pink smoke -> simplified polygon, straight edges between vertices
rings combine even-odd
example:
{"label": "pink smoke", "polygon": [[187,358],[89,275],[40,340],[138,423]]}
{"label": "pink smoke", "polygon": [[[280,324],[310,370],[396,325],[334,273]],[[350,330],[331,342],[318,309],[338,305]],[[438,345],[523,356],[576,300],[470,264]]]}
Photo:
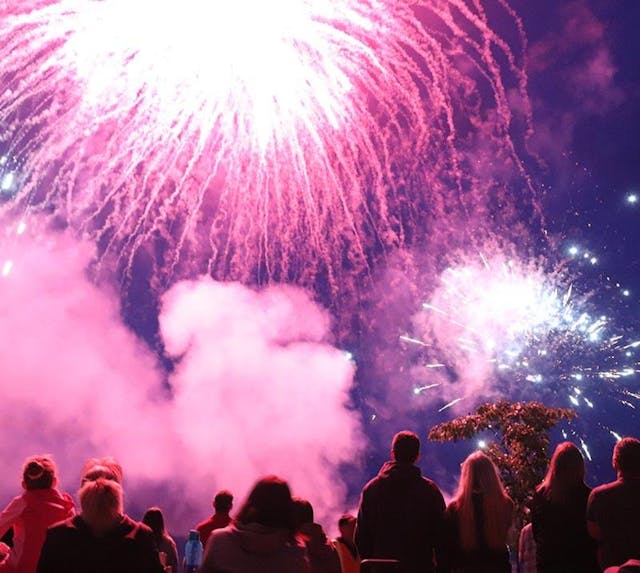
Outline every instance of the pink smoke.
{"label": "pink smoke", "polygon": [[[349,392],[355,369],[344,353],[329,344],[329,316],[302,291],[288,286],[256,292],[237,284],[216,283],[206,278],[176,285],[164,296],[160,327],[169,353],[181,359],[167,386],[154,354],[123,325],[114,293],[94,285],[87,277],[86,267],[93,255],[92,249],[63,234],[28,233],[16,236],[14,224],[0,245],[0,264],[7,276],[0,276],[0,313],[2,317],[0,379],[3,400],[0,409],[0,443],[5,456],[0,491],[5,504],[19,490],[21,461],[29,454],[51,451],[59,464],[62,488],[75,492],[82,462],[88,456],[113,455],[123,463],[128,504],[138,507],[155,503],[166,509],[170,529],[183,531],[208,514],[212,492],[221,487],[232,489],[239,503],[257,476],[274,472],[288,479],[296,493],[310,498],[321,517],[343,511],[345,493],[336,470],[341,463],[355,461],[362,443],[358,417],[349,407]],[[160,491],[181,492],[175,499],[153,497]]]}

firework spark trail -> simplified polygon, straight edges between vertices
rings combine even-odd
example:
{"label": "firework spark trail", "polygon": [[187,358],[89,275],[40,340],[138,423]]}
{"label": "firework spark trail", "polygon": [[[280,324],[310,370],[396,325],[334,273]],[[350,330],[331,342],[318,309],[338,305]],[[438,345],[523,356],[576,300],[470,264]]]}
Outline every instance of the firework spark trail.
{"label": "firework spark trail", "polygon": [[[510,134],[512,115],[505,95],[512,86],[518,89],[527,110],[526,75],[513,49],[491,29],[483,4],[458,0],[403,1],[391,0],[290,0],[245,2],[150,0],[9,0],[0,7],[0,53],[3,63],[0,102],[0,135],[7,154],[22,159],[23,188],[4,210],[54,212],[78,231],[95,237],[103,253],[115,253],[129,262],[142,247],[161,252],[161,272],[169,276],[178,265],[208,260],[208,271],[223,278],[250,279],[258,271],[270,278],[306,281],[322,269],[331,276],[348,261],[352,268],[363,270],[369,249],[390,249],[402,243],[413,216],[397,214],[398,206],[412,202],[400,188],[407,173],[419,178],[418,193],[424,196],[436,180],[462,188],[468,179],[461,168],[456,109],[480,121],[478,83],[486,83],[493,94],[492,114],[496,144],[519,165]],[[512,21],[524,47],[523,26],[509,6],[502,0],[497,3]],[[462,60],[473,74],[460,72]]]}
{"label": "firework spark trail", "polygon": [[[499,396],[515,399],[536,399],[555,405],[594,410],[612,402],[634,411],[639,401],[638,395],[630,390],[640,369],[635,349],[640,345],[634,338],[638,333],[617,330],[608,317],[595,313],[588,296],[579,294],[573,283],[578,278],[562,268],[550,272],[542,262],[525,262],[498,252],[475,259],[463,259],[445,270],[441,277],[441,286],[436,288],[416,319],[416,331],[410,335],[404,335],[401,340],[418,348],[423,356],[414,388],[414,396],[420,396],[423,388],[436,384],[440,386],[445,404],[439,411],[450,408],[464,399],[477,401]],[[447,364],[444,372],[430,368],[433,363]],[[606,426],[606,431],[615,436],[615,431]]]}

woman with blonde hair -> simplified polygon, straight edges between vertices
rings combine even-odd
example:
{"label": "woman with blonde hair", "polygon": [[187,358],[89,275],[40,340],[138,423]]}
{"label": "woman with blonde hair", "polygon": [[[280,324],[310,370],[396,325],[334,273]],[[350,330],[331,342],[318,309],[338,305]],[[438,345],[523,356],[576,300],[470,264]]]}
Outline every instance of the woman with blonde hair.
{"label": "woman with blonde hair", "polygon": [[578,447],[570,442],[563,442],[557,446],[550,462],[546,476],[536,490],[531,505],[532,528],[536,543],[536,558],[538,571],[545,573],[572,571],[590,573],[599,571],[596,556],[596,545],[587,532],[586,507],[591,489],[584,483],[585,469],[584,459]]}
{"label": "woman with blonde hair", "polygon": [[461,466],[461,478],[456,496],[447,507],[446,518],[448,528],[449,554],[452,570],[458,573],[497,573],[510,572],[511,568],[507,542],[507,536],[512,523],[514,504],[505,490],[496,467],[490,458],[480,450],[468,456]]}

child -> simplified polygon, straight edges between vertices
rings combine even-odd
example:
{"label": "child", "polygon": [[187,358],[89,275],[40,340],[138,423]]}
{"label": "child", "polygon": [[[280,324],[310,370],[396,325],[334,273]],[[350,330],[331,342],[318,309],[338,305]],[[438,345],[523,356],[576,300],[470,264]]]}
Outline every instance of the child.
{"label": "child", "polygon": [[57,481],[55,464],[49,455],[31,457],[26,460],[23,469],[22,487],[25,491],[10,502],[0,514],[0,538],[13,526],[14,532],[13,547],[7,559],[0,564],[0,571],[18,571],[22,573],[35,573],[48,526],[73,516],[75,513],[73,500],[69,494],[59,492],[56,488]]}

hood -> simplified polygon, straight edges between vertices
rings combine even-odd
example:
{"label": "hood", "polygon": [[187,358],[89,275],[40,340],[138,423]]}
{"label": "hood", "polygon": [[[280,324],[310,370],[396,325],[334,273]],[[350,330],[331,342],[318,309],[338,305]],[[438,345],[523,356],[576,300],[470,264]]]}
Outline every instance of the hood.
{"label": "hood", "polygon": [[403,481],[414,481],[421,478],[421,469],[411,463],[392,461],[388,461],[383,464],[377,476],[381,478],[391,479]]}
{"label": "hood", "polygon": [[74,504],[73,500],[69,494],[60,492],[56,489],[51,488],[47,489],[27,490],[24,496],[39,504],[47,505],[52,509],[58,510],[62,514],[74,514]]}
{"label": "hood", "polygon": [[230,526],[243,550],[249,553],[261,555],[266,555],[274,553],[280,550],[292,540],[290,532],[285,529],[275,528],[253,523],[248,524],[236,524]]}

